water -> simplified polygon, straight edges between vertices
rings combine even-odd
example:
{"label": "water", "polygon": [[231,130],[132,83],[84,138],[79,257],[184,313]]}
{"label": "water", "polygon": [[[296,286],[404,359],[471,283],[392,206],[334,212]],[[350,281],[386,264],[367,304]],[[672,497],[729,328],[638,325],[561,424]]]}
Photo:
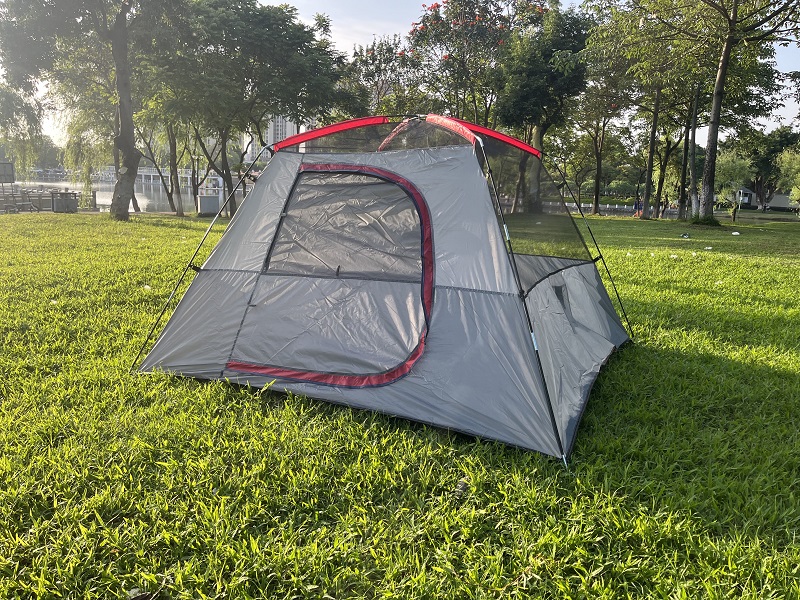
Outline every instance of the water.
{"label": "water", "polygon": [[[167,212],[172,212],[167,197],[166,193],[161,185],[135,183],[135,189],[136,197],[141,211],[150,213]],[[20,182],[13,185],[17,187],[48,190],[53,189],[76,191],[81,192],[83,188],[81,184],[63,180],[61,181],[36,181]],[[114,183],[99,182],[92,185],[92,189],[97,193],[97,205],[101,212],[109,212],[114,188]],[[183,208],[186,213],[195,212],[191,189],[181,188]],[[219,190],[200,191],[209,195],[219,195]]]}

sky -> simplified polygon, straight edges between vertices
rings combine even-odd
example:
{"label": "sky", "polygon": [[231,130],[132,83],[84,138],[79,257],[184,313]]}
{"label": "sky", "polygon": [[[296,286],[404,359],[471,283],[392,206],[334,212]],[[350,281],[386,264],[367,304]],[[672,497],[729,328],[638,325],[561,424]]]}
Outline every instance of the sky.
{"label": "sky", "polygon": [[[328,0],[324,2],[320,0],[261,0],[266,4],[280,4],[287,3],[296,7],[301,20],[309,24],[313,24],[313,16],[318,13],[324,13],[330,17],[332,26],[332,38],[338,50],[349,55],[355,45],[367,45],[376,37],[398,34],[405,36],[411,28],[411,23],[417,21],[421,15],[423,1],[430,3],[436,0],[392,0],[388,3],[377,0]],[[777,65],[780,72],[800,71],[800,48],[777,48]],[[800,111],[800,106],[786,95],[785,107],[778,110],[775,118],[764,124],[769,130],[780,124],[790,124]],[[61,136],[55,123],[50,119],[45,129],[58,141]],[[567,7],[575,2],[566,0],[562,4]]]}
{"label": "sky", "polygon": [[[299,16],[304,22],[312,24],[315,13],[324,13],[330,17],[332,25],[332,38],[338,50],[350,54],[355,44],[365,45],[371,42],[374,37],[397,34],[405,36],[411,28],[411,23],[419,20],[422,13],[422,2],[429,4],[436,0],[394,0],[384,3],[374,0],[329,0],[325,2],[318,0],[261,0],[266,4],[281,4],[287,2],[297,8]],[[777,67],[781,72],[800,71],[800,49],[795,47],[787,48],[778,47],[776,56]],[[800,106],[787,95],[785,100],[786,106],[778,111],[775,118],[769,123],[763,123],[770,129],[780,124],[789,124],[800,112]],[[562,6],[574,5],[575,1],[563,0]]]}

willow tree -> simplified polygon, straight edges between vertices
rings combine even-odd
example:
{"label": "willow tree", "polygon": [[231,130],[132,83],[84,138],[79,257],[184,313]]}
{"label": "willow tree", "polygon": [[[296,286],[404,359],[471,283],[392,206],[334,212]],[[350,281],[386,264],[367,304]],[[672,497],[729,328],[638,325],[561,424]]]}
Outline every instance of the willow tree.
{"label": "willow tree", "polygon": [[33,90],[38,82],[55,79],[57,71],[72,60],[69,51],[77,45],[92,46],[111,56],[114,68],[114,101],[119,121],[119,128],[113,142],[120,155],[120,165],[111,203],[111,214],[114,219],[128,220],[128,208],[134,195],[134,186],[141,156],[136,144],[134,124],[134,102],[131,81],[132,64],[130,52],[130,34],[138,28],[150,28],[154,19],[176,19],[185,3],[181,0],[63,0],[59,2],[31,2],[27,0],[5,0],[0,7],[0,59],[12,83],[24,89]]}
{"label": "willow tree", "polygon": [[36,150],[41,138],[41,106],[35,101],[11,88],[4,83],[0,81],[0,145],[7,159],[11,159],[14,163],[18,172],[23,172],[34,166]]}
{"label": "willow tree", "polygon": [[[112,58],[101,46],[84,44],[80,39],[64,40],[62,50],[69,60],[61,60],[56,63],[51,74],[48,96],[58,109],[66,134],[64,158],[64,165],[73,172],[73,178],[83,184],[82,202],[87,206],[92,190],[92,173],[98,166],[113,163],[117,174],[121,165],[120,149],[113,143],[120,131],[119,112],[116,108],[115,70]],[[138,212],[138,206],[134,198],[133,209]]]}

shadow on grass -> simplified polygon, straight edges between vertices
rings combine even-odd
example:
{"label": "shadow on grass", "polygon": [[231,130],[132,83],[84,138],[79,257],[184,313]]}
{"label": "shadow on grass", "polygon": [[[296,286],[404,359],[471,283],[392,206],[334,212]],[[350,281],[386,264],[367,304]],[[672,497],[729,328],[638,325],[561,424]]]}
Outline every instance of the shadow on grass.
{"label": "shadow on grass", "polygon": [[[178,217],[174,215],[139,213],[133,218],[148,226],[178,230],[204,231],[211,223],[213,219],[212,217],[199,217],[193,213],[188,213],[183,217]],[[228,225],[230,218],[225,217],[221,217],[215,222],[215,227],[222,229]]]}
{"label": "shadow on grass", "polygon": [[[800,460],[796,445],[798,425],[796,406],[800,374],[698,353],[690,354],[641,344],[629,345],[612,358],[597,381],[581,425],[568,473],[556,460],[532,452],[414,422],[318,401],[275,394],[263,395],[261,409],[266,414],[286,410],[304,415],[317,427],[326,428],[339,466],[363,461],[366,447],[380,472],[393,472],[401,462],[404,475],[390,490],[362,490],[369,497],[354,498],[355,502],[389,502],[390,492],[403,499],[456,494],[461,476],[489,503],[499,501],[496,489],[517,481],[518,489],[510,485],[505,503],[524,505],[526,494],[557,490],[549,508],[540,509],[558,518],[565,505],[581,502],[589,490],[604,502],[614,502],[623,514],[647,514],[650,519],[664,510],[690,517],[700,532],[729,539],[739,538],[768,539],[779,545],[791,544],[800,523],[800,506],[797,501]],[[333,486],[316,492],[334,502],[342,481],[333,471],[327,481]],[[434,471],[436,476],[421,481],[414,470]],[[586,519],[595,519],[594,507],[587,507]],[[533,518],[537,515],[521,512],[519,518]],[[340,425],[351,437],[339,434]]]}
{"label": "shadow on grass", "polygon": [[651,329],[659,328],[680,330],[689,335],[700,332],[708,339],[739,348],[768,348],[769,353],[797,352],[800,347],[800,324],[798,324],[796,303],[788,301],[770,300],[767,307],[761,306],[757,308],[751,303],[734,304],[730,303],[730,294],[725,292],[704,292],[704,303],[709,304],[698,311],[698,299],[691,297],[691,287],[687,285],[682,294],[675,286],[663,285],[664,292],[680,294],[679,299],[673,298],[668,302],[649,302],[626,298],[624,302],[625,309],[633,322],[634,332],[638,334],[637,325],[645,325]]}
{"label": "shadow on grass", "polygon": [[797,448],[797,407],[800,373],[756,364],[745,364],[717,356],[684,353],[646,345],[629,346],[610,363],[597,382],[578,434],[573,460],[576,473],[589,484],[611,491],[619,490],[647,506],[663,505],[695,515],[711,533],[724,534],[734,531],[753,536],[766,536],[788,544],[800,524],[800,508],[796,499],[800,458]]}

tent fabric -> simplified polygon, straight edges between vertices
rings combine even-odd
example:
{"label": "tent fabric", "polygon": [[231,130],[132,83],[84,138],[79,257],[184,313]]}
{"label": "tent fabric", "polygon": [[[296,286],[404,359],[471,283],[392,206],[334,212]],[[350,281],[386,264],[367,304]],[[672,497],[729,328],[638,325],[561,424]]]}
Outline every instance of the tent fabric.
{"label": "tent fabric", "polygon": [[579,420],[588,400],[589,393],[600,369],[614,349],[628,340],[627,335],[618,323],[614,309],[604,289],[594,264],[587,263],[567,269],[559,270],[537,284],[528,295],[526,300],[536,339],[540,349],[539,355],[550,395],[559,399],[553,406],[560,436],[567,444],[566,453],[571,448]]}
{"label": "tent fabric", "polygon": [[472,134],[476,134],[489,137],[510,145],[523,151],[532,154],[540,159],[542,155],[541,151],[517,139],[494,130],[472,123],[459,119],[451,119],[469,130]]}
{"label": "tent fabric", "polygon": [[388,123],[389,119],[384,116],[379,116],[375,117],[365,117],[334,124],[323,128],[306,132],[302,132],[281,141],[273,145],[273,151],[276,152],[281,149],[301,144],[305,142],[322,136],[367,126],[374,125],[380,125]]}
{"label": "tent fabric", "polygon": [[611,353],[628,339],[594,265],[568,214],[542,217],[543,240],[536,241],[537,254],[511,254],[497,217],[503,198],[492,193],[474,145],[464,144],[417,147],[425,137],[440,143],[452,135],[445,117],[400,128],[381,120],[355,126],[374,147],[370,152],[320,152],[336,137],[351,130],[348,124],[330,131],[330,136],[302,138],[308,151],[290,151],[288,146],[274,155],[184,295],[140,369],[256,386],[268,386],[354,407],[378,411],[495,440],[565,458],[571,452],[592,385]]}
{"label": "tent fabric", "polygon": [[472,132],[465,124],[454,119],[433,114],[429,114],[427,117],[426,122],[435,124],[446,128],[461,136],[469,142],[474,145],[478,139],[476,137]]}
{"label": "tent fabric", "polygon": [[378,278],[391,274],[393,278],[415,281],[421,280],[422,268],[420,250],[420,219],[406,193],[398,186],[368,177],[359,177],[344,173],[299,176],[268,261],[268,270],[314,276],[358,276],[362,278]]}
{"label": "tent fabric", "polygon": [[546,405],[541,400],[546,395],[544,383],[535,365],[536,356],[518,296],[437,287],[432,324],[423,355],[406,376],[389,385],[375,388],[316,385],[308,382],[289,382],[273,377],[261,377],[225,369],[221,377],[237,383],[263,387],[274,380],[273,388],[364,409],[373,410],[496,440],[556,456],[560,453]]}

